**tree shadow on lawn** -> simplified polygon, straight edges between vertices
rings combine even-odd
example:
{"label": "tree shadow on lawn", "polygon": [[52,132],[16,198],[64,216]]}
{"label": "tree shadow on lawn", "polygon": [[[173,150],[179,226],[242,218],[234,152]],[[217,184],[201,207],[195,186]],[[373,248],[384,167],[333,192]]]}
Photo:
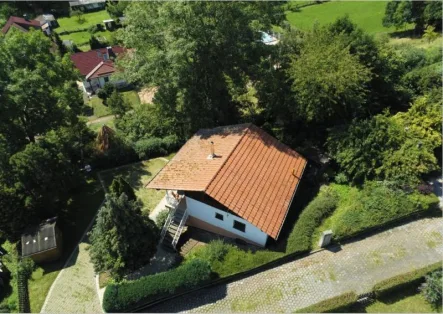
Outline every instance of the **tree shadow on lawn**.
{"label": "tree shadow on lawn", "polygon": [[145,187],[143,186],[148,182],[144,182],[142,178],[145,176],[152,177],[152,172],[148,171],[146,165],[142,162],[138,162],[133,164],[123,166],[113,169],[103,171],[101,174],[107,189],[110,186],[114,178],[118,176],[122,176],[131,186],[135,190]]}

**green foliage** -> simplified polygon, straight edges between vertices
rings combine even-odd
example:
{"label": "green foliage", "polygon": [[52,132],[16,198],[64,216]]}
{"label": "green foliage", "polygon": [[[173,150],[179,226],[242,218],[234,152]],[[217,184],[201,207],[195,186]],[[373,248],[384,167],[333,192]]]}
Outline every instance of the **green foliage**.
{"label": "green foliage", "polygon": [[125,179],[120,175],[113,179],[113,180],[109,188],[110,192],[111,193],[118,198],[119,197],[124,193],[127,197],[129,201],[135,201],[136,197],[135,193],[133,189]]}
{"label": "green foliage", "polygon": [[415,186],[420,182],[421,176],[439,168],[433,150],[441,145],[441,116],[440,112],[441,104],[432,102],[426,97],[421,97],[415,100],[408,112],[401,112],[391,118],[386,114],[378,115],[369,120],[355,121],[348,126],[331,129],[328,141],[328,147],[331,154],[339,164],[342,171],[353,181],[358,183],[373,179],[394,181],[404,184]]}
{"label": "green foliage", "polygon": [[115,88],[110,95],[106,100],[106,105],[110,108],[112,113],[116,115],[120,116],[124,115],[126,111],[128,111],[131,107],[131,106],[123,97],[121,93],[119,93]]}
{"label": "green foliage", "polygon": [[92,50],[101,48],[105,45],[97,39],[98,38],[93,35],[92,34],[89,40],[90,49]]}
{"label": "green foliage", "polygon": [[337,206],[338,202],[338,196],[333,189],[327,187],[323,187],[318,194],[301,213],[292,231],[289,236],[286,251],[287,253],[304,252],[308,252],[311,248],[312,238],[311,238],[315,230],[327,216],[331,214]]}
{"label": "green foliage", "polygon": [[388,2],[386,8],[383,20],[383,24],[385,27],[394,26],[399,29],[410,23],[414,23],[417,30],[422,31],[425,25],[430,25],[434,26],[438,29],[441,29],[441,19],[442,9],[438,2],[434,3],[434,1],[415,1],[410,0],[401,2],[394,1]]}
{"label": "green foliage", "polygon": [[158,214],[155,220],[155,222],[158,228],[161,229],[162,229],[165,224],[166,221],[169,215],[169,210],[165,209],[162,209]]}
{"label": "green foliage", "polygon": [[420,290],[422,294],[429,303],[437,306],[437,305],[441,304],[442,300],[442,287],[443,289],[442,280],[442,271],[441,269],[428,274],[425,278],[425,283],[421,284]]}
{"label": "green foliage", "polygon": [[426,275],[434,271],[442,269],[442,263],[438,262],[429,266],[406,273],[398,275],[382,281],[376,284],[372,289],[375,293],[377,297],[380,297],[391,294],[395,291],[401,290],[411,285],[416,286],[421,283]]}
{"label": "green foliage", "polygon": [[159,231],[154,222],[146,216],[142,215],[140,202],[134,201],[130,201],[126,195],[122,194],[118,197],[112,194],[107,194],[104,206],[99,210],[96,223],[92,230],[89,234],[91,242],[90,251],[90,256],[96,272],[109,271],[112,277],[116,279],[121,279],[124,274],[137,269],[149,262],[149,261],[155,253],[157,244],[159,237]]}
{"label": "green foliage", "polygon": [[124,15],[124,11],[129,4],[129,2],[127,1],[108,1],[106,4],[106,9],[110,16],[115,19],[116,18],[122,17]]}
{"label": "green foliage", "polygon": [[134,56],[121,61],[126,70],[124,74],[129,82],[138,82],[151,86],[159,86],[154,102],[160,107],[161,120],[175,120],[178,124],[171,124],[173,133],[186,138],[199,128],[236,123],[238,114],[237,103],[230,94],[229,77],[239,88],[244,88],[247,83],[243,77],[252,75],[255,70],[255,65],[260,63],[261,58],[269,55],[268,50],[261,42],[261,30],[270,30],[273,24],[279,24],[283,18],[281,3],[263,2],[133,2],[125,10],[126,26],[120,36],[126,47],[134,48]]}
{"label": "green foliage", "polygon": [[307,307],[297,310],[296,313],[331,313],[350,312],[350,307],[357,302],[358,296],[355,292],[347,292],[335,297],[328,299]]}
{"label": "green foliage", "polygon": [[338,205],[332,216],[325,220],[319,230],[332,229],[334,233],[334,239],[337,240],[350,237],[369,228],[384,224],[413,212],[420,211],[426,211],[434,209],[438,203],[438,199],[434,194],[424,195],[418,192],[414,192],[409,194],[385,182],[369,182],[368,180],[362,189],[358,189],[343,185],[332,184],[329,188],[339,196]]}
{"label": "green foliage", "polygon": [[439,33],[435,32],[435,27],[430,25],[425,29],[423,36],[423,40],[424,39],[429,43],[433,42],[434,41],[440,36]]}
{"label": "green foliage", "polygon": [[169,271],[148,276],[142,278],[134,281],[125,281],[119,284],[111,284],[106,287],[103,302],[103,307],[106,312],[124,312],[128,311],[139,302],[143,301],[147,302],[182,291],[188,290],[209,280],[211,272],[210,266],[207,262],[196,259]]}
{"label": "green foliage", "polygon": [[333,35],[327,29],[315,28],[312,32],[307,33],[303,38],[299,55],[294,57],[289,70],[289,74],[293,81],[292,87],[297,101],[297,111],[309,121],[321,122],[331,119],[345,121],[360,114],[364,107],[367,91],[365,85],[370,79],[370,70],[361,64],[357,56],[351,54],[345,36],[341,34]]}
{"label": "green foliage", "polygon": [[179,140],[175,135],[171,135],[164,138],[158,138],[154,137],[142,139],[136,142],[135,141],[134,150],[138,155],[140,159],[147,159],[160,156],[166,155],[172,152],[176,151],[180,144]]}

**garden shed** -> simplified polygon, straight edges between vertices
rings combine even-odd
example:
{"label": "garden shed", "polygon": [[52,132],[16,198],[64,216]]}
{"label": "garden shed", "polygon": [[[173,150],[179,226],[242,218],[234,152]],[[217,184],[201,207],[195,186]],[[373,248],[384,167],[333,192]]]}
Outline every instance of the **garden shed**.
{"label": "garden shed", "polygon": [[48,220],[36,227],[30,228],[22,235],[21,240],[22,256],[32,258],[37,263],[48,262],[56,260],[62,255],[62,234],[57,226],[56,219],[53,218]]}

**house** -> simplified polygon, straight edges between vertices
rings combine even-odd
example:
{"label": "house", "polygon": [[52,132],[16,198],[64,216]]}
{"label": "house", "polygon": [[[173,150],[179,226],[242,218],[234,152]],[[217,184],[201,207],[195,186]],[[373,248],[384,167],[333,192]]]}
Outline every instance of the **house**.
{"label": "house", "polygon": [[[79,52],[71,55],[71,59],[83,78],[81,84],[84,91],[89,94],[92,94],[99,89],[103,87],[105,83],[110,81],[112,74],[116,71],[113,60],[120,54],[124,52],[124,48],[117,46],[109,47],[92,50],[85,52]],[[112,82],[118,86],[126,84],[123,81]]]}
{"label": "house", "polygon": [[53,14],[43,14],[36,17],[35,20],[39,21],[42,27],[43,27],[46,23],[48,27],[53,28],[57,27],[58,25],[58,23],[56,19]]}
{"label": "house", "polygon": [[40,21],[28,19],[25,14],[25,16],[23,17],[10,16],[8,20],[2,29],[2,33],[6,35],[11,29],[17,29],[23,32],[27,32],[31,29],[33,29],[42,30]]}
{"label": "house", "polygon": [[279,37],[281,37],[277,34],[264,32],[261,32],[262,36],[262,42],[266,45],[277,45],[279,42]]}
{"label": "house", "polygon": [[106,0],[80,0],[76,1],[70,1],[69,4],[70,8],[74,10],[88,11],[104,9]]}
{"label": "house", "polygon": [[184,145],[170,162],[148,183],[147,188],[166,190],[166,197],[170,213],[162,232],[162,240],[165,245],[174,248],[185,225],[193,226],[228,237],[235,238],[264,247],[269,237],[277,240],[307,163],[305,158],[253,124],[241,124],[200,130]]}
{"label": "house", "polygon": [[37,263],[48,262],[56,260],[62,255],[62,235],[58,227],[57,227],[55,218],[50,219],[36,227],[28,229],[21,237],[21,245],[22,257],[30,257]]}

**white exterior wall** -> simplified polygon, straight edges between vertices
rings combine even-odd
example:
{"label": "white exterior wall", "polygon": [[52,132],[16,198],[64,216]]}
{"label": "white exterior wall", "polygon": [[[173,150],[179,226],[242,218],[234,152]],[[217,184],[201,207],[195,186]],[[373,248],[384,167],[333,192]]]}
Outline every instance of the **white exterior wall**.
{"label": "white exterior wall", "polygon": [[[264,247],[266,243],[268,235],[247,221],[239,217],[213,207],[199,201],[193,199],[189,197],[186,197],[187,211],[189,215],[210,224],[223,229],[229,232],[233,233],[258,244]],[[246,225],[245,232],[233,228],[234,220],[238,221]],[[216,213],[223,215],[224,218],[223,221],[214,217]]]}

